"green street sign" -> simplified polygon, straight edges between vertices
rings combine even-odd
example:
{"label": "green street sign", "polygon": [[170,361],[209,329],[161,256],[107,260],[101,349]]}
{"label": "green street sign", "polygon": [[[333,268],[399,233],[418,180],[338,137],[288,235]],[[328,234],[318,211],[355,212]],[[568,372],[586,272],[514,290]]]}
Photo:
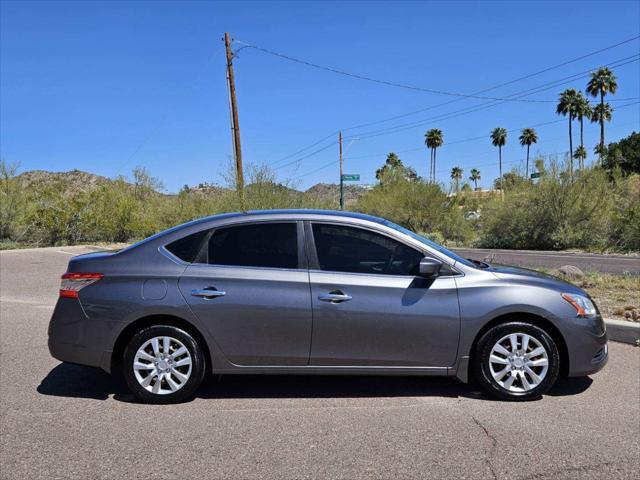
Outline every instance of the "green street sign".
{"label": "green street sign", "polygon": [[360,179],[360,174],[343,174],[341,178],[343,182],[344,181],[359,181]]}
{"label": "green street sign", "polygon": [[540,176],[540,172],[534,172],[532,173],[531,173],[530,177],[533,179],[541,177]]}

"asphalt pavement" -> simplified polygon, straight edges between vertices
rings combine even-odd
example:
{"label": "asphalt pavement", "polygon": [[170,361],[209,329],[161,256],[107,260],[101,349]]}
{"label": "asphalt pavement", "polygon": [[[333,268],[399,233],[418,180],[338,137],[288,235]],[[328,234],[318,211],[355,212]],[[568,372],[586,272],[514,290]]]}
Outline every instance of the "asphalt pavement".
{"label": "asphalt pavement", "polygon": [[525,403],[511,403],[489,400],[470,387],[451,379],[396,377],[239,376],[208,379],[196,399],[183,405],[155,406],[137,404],[121,382],[96,369],[62,364],[48,356],[46,328],[57,294],[59,279],[71,255],[82,252],[81,247],[0,252],[0,478],[183,479],[199,478],[258,479],[374,478],[563,479],[637,478],[640,467],[640,349],[626,345],[610,343],[611,360],[605,369],[591,378],[562,380],[542,400]]}
{"label": "asphalt pavement", "polygon": [[452,249],[463,257],[495,264],[514,265],[529,268],[545,268],[552,269],[567,265],[573,265],[586,272],[590,271],[620,275],[626,273],[637,275],[640,274],[640,256],[636,255],[594,254],[584,253],[541,251],[492,249]]}

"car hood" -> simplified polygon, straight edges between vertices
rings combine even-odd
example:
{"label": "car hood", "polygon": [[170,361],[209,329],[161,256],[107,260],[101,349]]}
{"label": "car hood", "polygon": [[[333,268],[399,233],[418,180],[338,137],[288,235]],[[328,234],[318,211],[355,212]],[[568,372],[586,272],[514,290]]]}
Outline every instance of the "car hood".
{"label": "car hood", "polygon": [[560,292],[586,294],[583,290],[555,276],[540,272],[524,268],[500,265],[491,265],[486,270],[491,272],[501,280],[505,280],[511,283],[534,284],[539,286],[556,290]]}

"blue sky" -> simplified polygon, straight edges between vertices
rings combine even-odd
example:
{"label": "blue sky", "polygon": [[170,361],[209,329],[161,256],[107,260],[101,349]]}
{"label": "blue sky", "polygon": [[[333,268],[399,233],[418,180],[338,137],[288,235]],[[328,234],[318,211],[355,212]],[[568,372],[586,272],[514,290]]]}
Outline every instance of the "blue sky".
{"label": "blue sky", "polygon": [[[515,79],[640,35],[640,3],[635,1],[611,2],[228,2],[104,2],[0,2],[0,133],[2,159],[20,164],[20,170],[42,169],[64,171],[76,168],[108,176],[128,174],[135,165],[144,165],[163,180],[169,192],[204,181],[218,183],[232,153],[222,36],[228,30],[237,40],[338,69],[422,88],[469,94]],[[376,84],[308,67],[245,48],[235,61],[244,162],[275,165],[277,174],[303,188],[319,182],[337,182],[337,130],[343,129],[346,140],[345,172],[361,173],[363,183],[374,183],[374,173],[391,150],[426,177],[429,157],[423,145],[424,130],[434,127],[444,130],[445,144],[438,153],[438,179],[448,184],[451,166],[480,169],[485,187],[497,174],[497,153],[487,137],[496,125],[510,130],[559,120],[552,102],[509,102],[447,119],[448,114],[488,102],[469,98],[392,121],[361,128],[349,128],[451,101],[454,97]],[[483,95],[501,98],[638,54],[640,42],[636,40],[536,76],[488,92]],[[619,89],[614,102],[614,119],[607,127],[607,141],[617,140],[640,128],[640,105],[617,108],[640,98],[639,61],[616,67]],[[552,154],[568,150],[567,121],[537,127],[540,139],[532,153]],[[505,168],[519,167],[525,153],[511,132],[504,153]],[[523,98],[554,101],[562,88],[584,88],[587,79],[580,79]],[[598,137],[597,125],[586,125],[585,140],[590,152]],[[285,160],[281,160],[331,134],[328,140]],[[327,146],[324,150],[287,166],[282,166]],[[385,128],[384,135],[365,137]]]}

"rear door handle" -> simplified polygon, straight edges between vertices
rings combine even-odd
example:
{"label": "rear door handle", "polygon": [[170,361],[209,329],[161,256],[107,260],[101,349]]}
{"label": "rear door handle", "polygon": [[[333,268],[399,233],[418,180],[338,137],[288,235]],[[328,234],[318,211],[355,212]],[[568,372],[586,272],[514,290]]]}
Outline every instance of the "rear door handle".
{"label": "rear door handle", "polygon": [[351,300],[352,296],[343,293],[338,291],[334,291],[336,292],[331,292],[327,294],[323,294],[317,297],[319,300],[334,303],[340,303]]}
{"label": "rear door handle", "polygon": [[201,297],[207,299],[211,299],[222,296],[226,295],[226,292],[218,290],[213,287],[208,287],[204,289],[195,289],[191,291],[191,296]]}

